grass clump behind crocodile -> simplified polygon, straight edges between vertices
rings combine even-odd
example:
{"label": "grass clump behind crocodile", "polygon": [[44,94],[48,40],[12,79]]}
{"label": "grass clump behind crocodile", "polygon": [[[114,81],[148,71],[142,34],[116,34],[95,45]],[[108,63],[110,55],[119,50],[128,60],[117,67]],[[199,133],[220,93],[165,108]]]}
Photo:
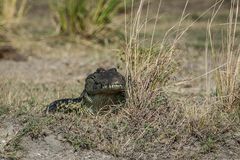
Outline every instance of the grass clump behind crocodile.
{"label": "grass clump behind crocodile", "polygon": [[101,110],[104,106],[107,106],[121,103],[121,102],[125,101],[125,86],[126,82],[124,76],[119,73],[116,68],[112,68],[108,70],[106,70],[102,68],[98,68],[96,71],[88,76],[85,81],[85,87],[80,97],[75,98],[71,98],[61,99],[55,101],[48,105],[46,109],[46,113],[50,112],[61,111],[68,112],[74,109],[73,104],[76,105],[80,104],[81,105],[85,105],[87,106],[94,112]]}

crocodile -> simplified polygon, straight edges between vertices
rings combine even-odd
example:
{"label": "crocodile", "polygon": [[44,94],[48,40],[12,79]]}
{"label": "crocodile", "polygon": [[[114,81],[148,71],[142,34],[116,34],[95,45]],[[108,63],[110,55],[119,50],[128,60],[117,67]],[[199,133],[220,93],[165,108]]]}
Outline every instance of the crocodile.
{"label": "crocodile", "polygon": [[94,112],[101,110],[104,106],[109,106],[117,104],[119,104],[125,101],[125,83],[126,85],[125,77],[118,72],[116,68],[112,68],[107,70],[102,68],[98,68],[95,72],[87,76],[86,80],[85,81],[85,87],[80,96],[81,97],[73,98],[60,99],[53,102],[48,105],[45,111],[46,113],[53,112],[61,110],[66,111],[70,111],[74,108],[72,104],[76,105],[80,104],[80,106],[85,105],[89,108]]}

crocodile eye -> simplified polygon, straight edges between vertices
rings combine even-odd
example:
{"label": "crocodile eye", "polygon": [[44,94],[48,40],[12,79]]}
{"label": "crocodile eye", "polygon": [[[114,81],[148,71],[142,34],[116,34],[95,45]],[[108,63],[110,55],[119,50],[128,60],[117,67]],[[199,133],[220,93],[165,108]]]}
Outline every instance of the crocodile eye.
{"label": "crocodile eye", "polygon": [[93,77],[89,77],[85,80],[86,82],[87,83],[94,83],[94,78]]}
{"label": "crocodile eye", "polygon": [[107,71],[106,70],[102,68],[97,68],[96,72],[99,73]]}

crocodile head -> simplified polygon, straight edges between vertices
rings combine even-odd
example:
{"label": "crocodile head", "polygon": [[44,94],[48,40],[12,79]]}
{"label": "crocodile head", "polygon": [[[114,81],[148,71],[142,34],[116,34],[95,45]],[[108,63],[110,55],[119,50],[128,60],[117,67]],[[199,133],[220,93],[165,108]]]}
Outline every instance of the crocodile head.
{"label": "crocodile head", "polygon": [[86,79],[85,86],[85,90],[89,95],[104,94],[116,94],[120,92],[124,92],[125,86],[125,78],[118,72],[116,68],[112,68],[108,70],[106,70],[102,68],[98,68],[95,72],[89,75]]}
{"label": "crocodile head", "polygon": [[95,72],[91,74],[86,78],[85,85],[85,99],[89,102],[94,106],[98,108],[99,107],[106,105],[117,104],[118,102],[122,102],[125,98],[125,86],[126,82],[124,76],[119,73],[116,68],[112,68],[108,70],[106,70],[102,68],[98,68]]}

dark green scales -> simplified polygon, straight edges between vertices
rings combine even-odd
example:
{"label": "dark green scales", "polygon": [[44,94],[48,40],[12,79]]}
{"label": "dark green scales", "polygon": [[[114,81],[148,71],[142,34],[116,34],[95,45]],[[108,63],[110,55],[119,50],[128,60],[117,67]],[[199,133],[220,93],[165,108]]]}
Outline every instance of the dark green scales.
{"label": "dark green scales", "polygon": [[70,112],[76,109],[76,106],[79,110],[78,106],[82,106],[83,105],[88,107],[94,112],[98,111],[105,106],[109,106],[111,105],[118,104],[125,101],[125,88],[126,82],[124,76],[119,73],[116,68],[112,68],[108,70],[106,70],[102,68],[98,68],[96,71],[88,76],[87,77],[85,81],[85,87],[83,91],[80,96],[81,97],[75,98],[69,98],[57,100],[48,105],[46,109],[46,112],[53,112],[57,111]]}

